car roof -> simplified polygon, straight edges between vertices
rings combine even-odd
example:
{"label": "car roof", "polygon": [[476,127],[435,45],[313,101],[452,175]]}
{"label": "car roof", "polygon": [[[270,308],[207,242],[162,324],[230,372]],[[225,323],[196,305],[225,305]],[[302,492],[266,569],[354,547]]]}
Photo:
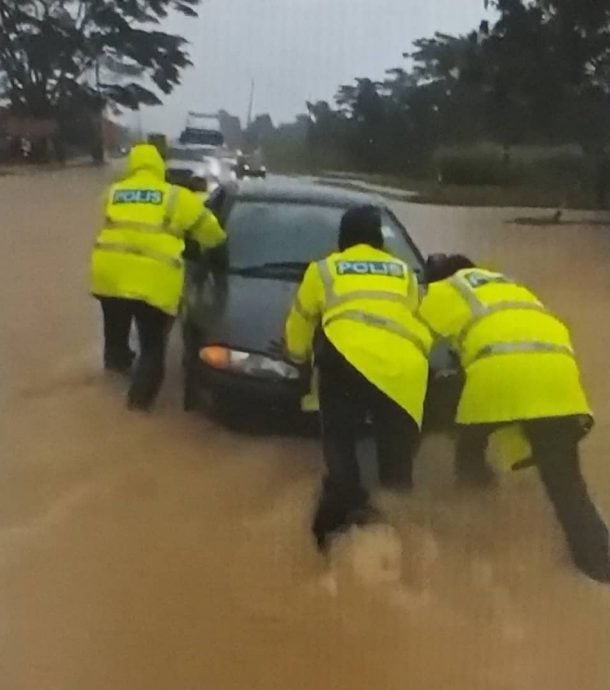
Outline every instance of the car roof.
{"label": "car roof", "polygon": [[280,202],[317,204],[344,208],[362,205],[372,205],[382,208],[387,207],[383,197],[377,194],[349,189],[343,186],[309,180],[285,178],[281,180],[244,180],[232,183],[227,186],[230,193],[238,199],[259,200],[271,200]]}

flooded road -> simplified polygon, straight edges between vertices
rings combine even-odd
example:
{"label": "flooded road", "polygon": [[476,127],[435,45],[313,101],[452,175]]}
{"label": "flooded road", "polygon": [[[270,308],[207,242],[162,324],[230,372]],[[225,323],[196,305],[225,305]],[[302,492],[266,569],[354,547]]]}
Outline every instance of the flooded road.
{"label": "flooded road", "polygon": [[[7,690],[331,690],[575,690],[607,690],[610,686],[610,588],[588,582],[571,567],[561,536],[535,475],[530,472],[503,481],[499,491],[473,497],[460,494],[452,486],[449,440],[434,437],[425,442],[417,462],[416,491],[402,505],[380,498],[398,531],[402,550],[382,533],[361,544],[356,565],[338,555],[330,574],[310,541],[308,527],[320,472],[318,446],[313,440],[243,437],[181,410],[177,346],[172,352],[168,379],[158,407],[150,417],[124,412],[122,382],[99,375],[100,339],[97,305],[87,297],[88,254],[98,217],[105,172],[74,169],[55,175],[0,178],[3,234],[2,425],[0,513],[0,687]],[[571,325],[597,418],[597,428],[582,448],[585,473],[600,508],[610,519],[610,318],[610,228],[599,225],[526,226],[506,223],[525,212],[423,207],[396,202],[394,207],[425,251],[461,250],[528,281]]]}

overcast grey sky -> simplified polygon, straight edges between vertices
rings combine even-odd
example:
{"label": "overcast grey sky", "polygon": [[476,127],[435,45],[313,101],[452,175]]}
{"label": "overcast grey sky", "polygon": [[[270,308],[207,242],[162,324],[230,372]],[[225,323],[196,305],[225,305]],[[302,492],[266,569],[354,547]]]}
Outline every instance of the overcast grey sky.
{"label": "overcast grey sky", "polygon": [[203,0],[199,19],[172,18],[165,23],[164,30],[180,33],[191,41],[190,53],[195,66],[184,73],[182,86],[166,99],[165,105],[143,111],[144,129],[177,133],[182,127],[188,110],[215,111],[222,107],[245,120],[251,78],[256,82],[254,113],[269,112],[276,123],[290,120],[305,109],[304,102],[309,99],[332,99],[338,85],[349,82],[359,76],[382,77],[385,69],[402,64],[402,53],[409,50],[413,40],[436,32],[460,33],[475,27],[484,16],[483,0]]}

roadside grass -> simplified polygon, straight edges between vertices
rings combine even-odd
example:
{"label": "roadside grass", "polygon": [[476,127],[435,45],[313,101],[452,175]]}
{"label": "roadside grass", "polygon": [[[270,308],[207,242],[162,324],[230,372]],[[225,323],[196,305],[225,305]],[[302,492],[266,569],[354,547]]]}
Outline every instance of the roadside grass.
{"label": "roadside grass", "polygon": [[412,203],[439,205],[489,207],[520,207],[586,210],[597,210],[593,191],[578,187],[567,187],[561,184],[516,184],[508,186],[492,185],[465,185],[443,184],[436,181],[391,175],[330,173],[323,173],[324,178],[343,180],[350,179],[404,191]]}
{"label": "roadside grass", "polygon": [[446,148],[437,151],[428,169],[419,176],[341,172],[324,172],[322,177],[340,180],[356,180],[404,191],[412,202],[426,204],[487,207],[522,207],[585,210],[597,210],[596,175],[594,163],[583,155],[579,148],[574,146],[543,147],[539,146],[512,147],[509,162],[505,161],[502,149],[496,145],[483,143],[475,146]]}

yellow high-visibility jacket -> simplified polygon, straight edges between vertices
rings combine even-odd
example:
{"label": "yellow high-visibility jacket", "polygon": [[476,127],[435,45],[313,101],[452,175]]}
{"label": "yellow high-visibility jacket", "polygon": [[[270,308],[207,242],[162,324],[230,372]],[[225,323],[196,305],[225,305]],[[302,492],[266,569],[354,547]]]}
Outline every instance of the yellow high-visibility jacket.
{"label": "yellow high-visibility jacket", "polygon": [[407,264],[385,252],[366,245],[357,245],[309,266],[287,320],[285,337],[288,354],[295,362],[307,362],[311,357],[315,330],[320,324],[328,338],[342,355],[372,383],[402,407],[421,426],[428,374],[428,357],[433,339],[427,327],[414,317],[419,301],[419,291],[416,277]]}
{"label": "yellow high-visibility jacket", "polygon": [[498,273],[477,268],[460,271],[450,278],[430,285],[420,305],[419,315],[437,335],[450,339],[460,357],[466,376],[465,385],[458,408],[456,421],[461,424],[496,423],[590,413],[590,409],[582,386],[569,332],[566,326],[546,309],[532,292]]}
{"label": "yellow high-visibility jacket", "polygon": [[91,260],[91,292],[96,296],[128,298],[143,301],[173,316],[177,311],[183,287],[184,269],[182,257],[185,234],[197,241],[202,248],[212,248],[227,239],[215,216],[203,207],[201,199],[185,188],[170,185],[165,180],[165,165],[156,148],[150,145],[137,145],[130,152],[127,177],[111,186],[107,196],[104,227],[97,237]]}

